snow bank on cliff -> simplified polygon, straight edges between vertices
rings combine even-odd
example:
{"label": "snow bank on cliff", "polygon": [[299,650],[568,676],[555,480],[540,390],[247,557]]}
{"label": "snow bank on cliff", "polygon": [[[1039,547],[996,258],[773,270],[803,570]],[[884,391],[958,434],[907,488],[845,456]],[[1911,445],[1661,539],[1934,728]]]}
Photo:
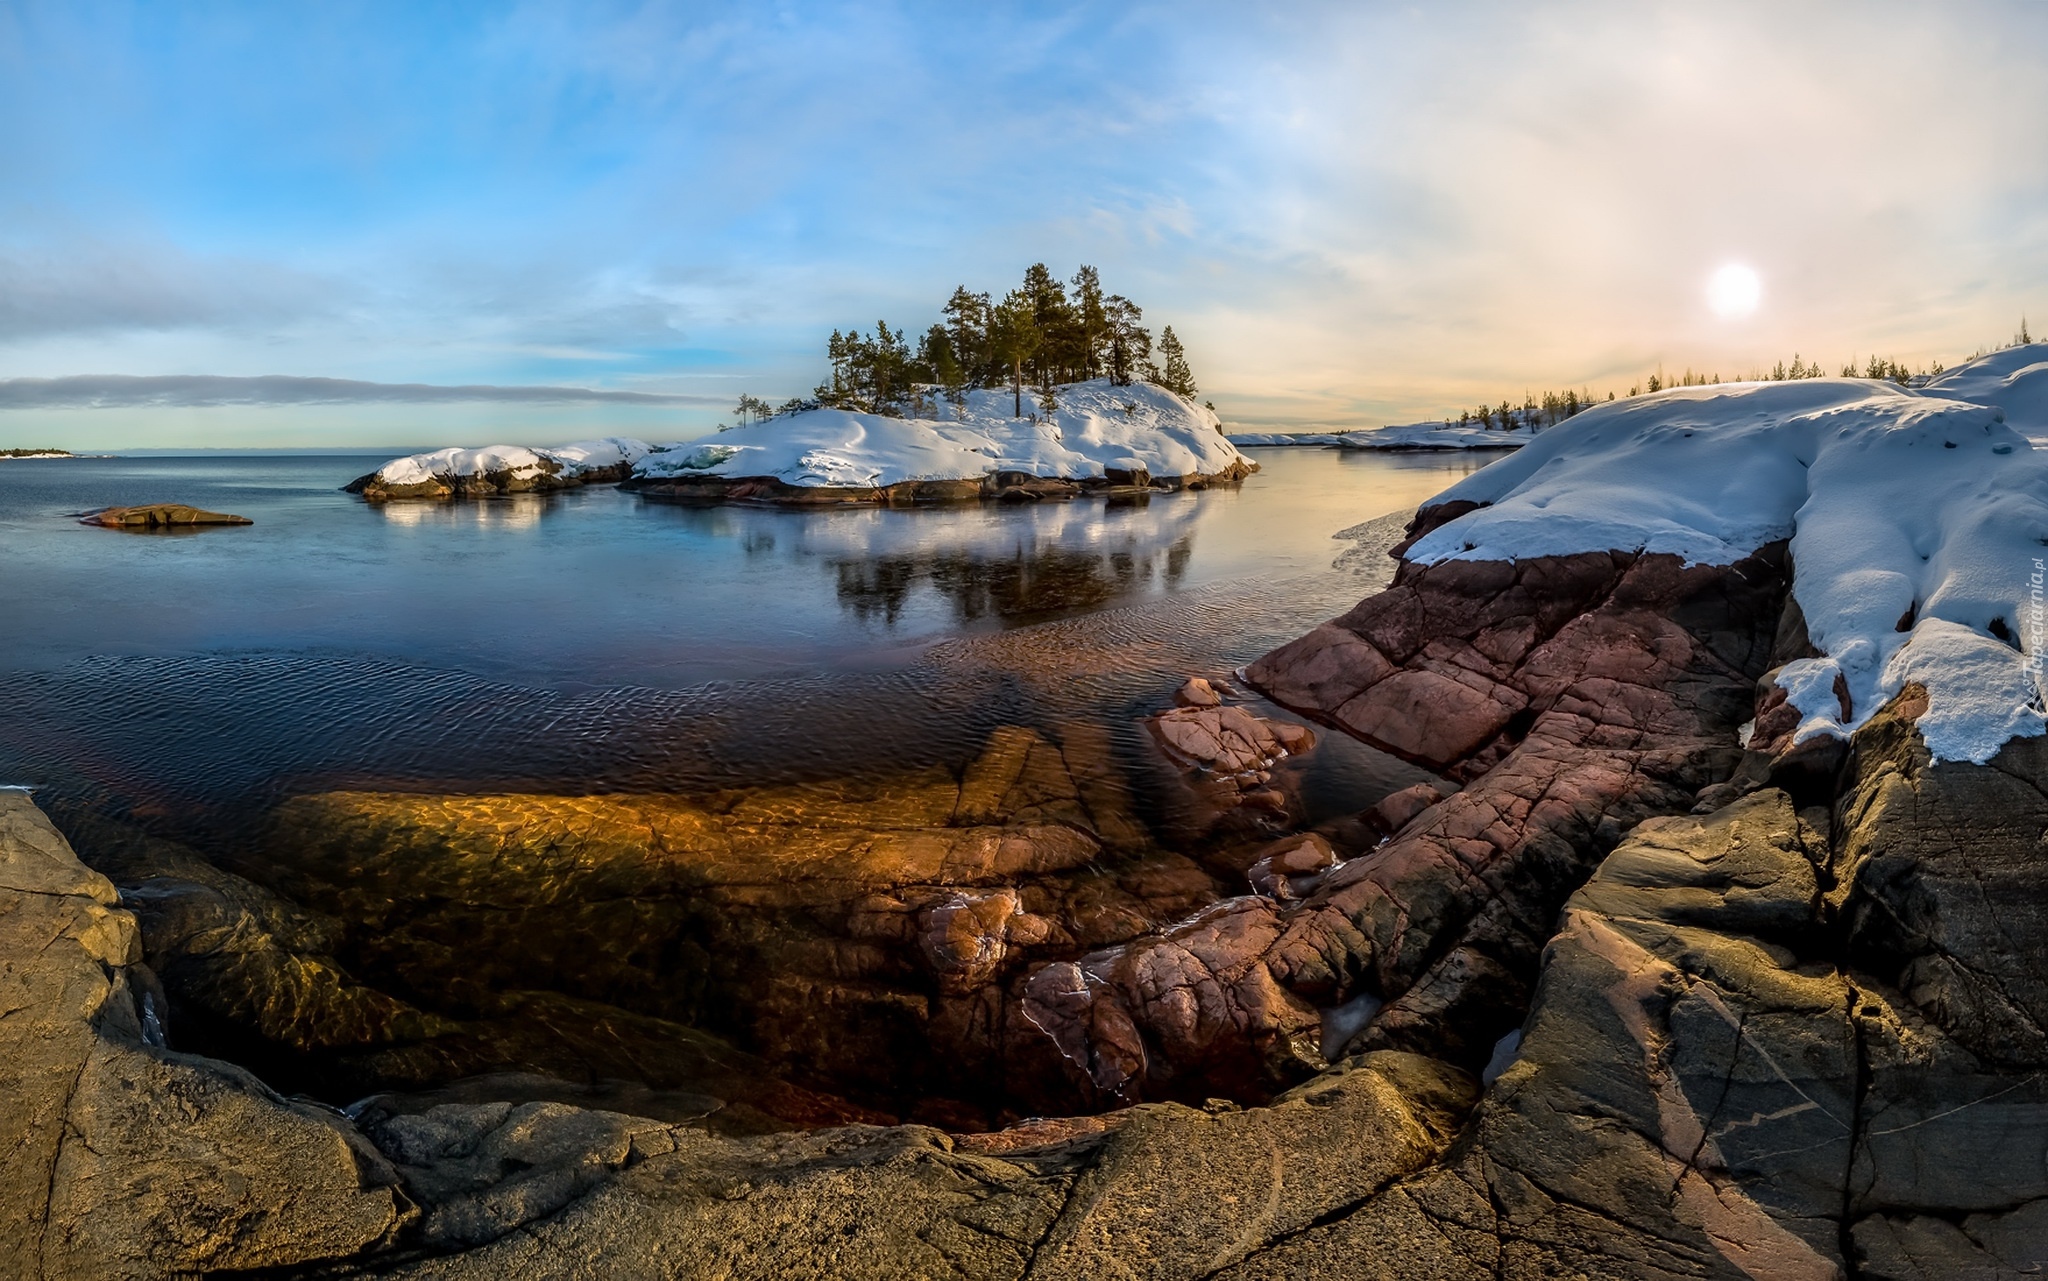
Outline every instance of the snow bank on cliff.
{"label": "snow bank on cliff", "polygon": [[[1919,391],[1869,381],[1830,379],[1683,389],[1602,405],[1541,434],[1526,449],[1461,481],[1435,500],[1485,504],[1421,538],[1407,553],[1413,561],[1502,560],[1613,549],[1672,553],[1691,563],[1729,563],[1774,540],[1791,538],[1795,594],[1821,658],[1788,665],[1777,678],[1806,718],[1795,737],[1847,733],[1911,681],[1928,686],[1931,707],[1918,724],[1936,758],[1987,762],[2008,739],[2047,732],[2040,655],[2048,645],[2039,593],[2048,549],[2048,450],[2036,450],[2024,431],[2048,432],[2048,343],[1971,361]],[[1837,674],[1850,692],[1852,713],[1845,722],[1832,691]]]}
{"label": "snow bank on cliff", "polygon": [[590,471],[632,463],[651,453],[653,446],[634,438],[608,437],[543,448],[503,445],[469,448],[457,447],[408,456],[385,463],[373,474],[380,483],[392,486],[421,484],[439,478],[469,478],[501,473],[524,479],[548,474],[573,479]]}
{"label": "snow bank on cliff", "polygon": [[1026,417],[1012,417],[1013,399],[1007,390],[970,390],[957,415],[950,403],[936,402],[934,418],[908,419],[828,409],[789,414],[659,450],[638,462],[633,475],[651,479],[699,476],[738,478],[771,477],[797,487],[874,488],[909,481],[975,479],[1001,470],[1077,480],[1103,477],[1108,470],[1143,470],[1154,476],[1215,475],[1242,460],[1211,411],[1149,384],[1118,386],[1096,380],[1058,388],[1055,413],[1044,415],[1029,392],[1022,398]]}

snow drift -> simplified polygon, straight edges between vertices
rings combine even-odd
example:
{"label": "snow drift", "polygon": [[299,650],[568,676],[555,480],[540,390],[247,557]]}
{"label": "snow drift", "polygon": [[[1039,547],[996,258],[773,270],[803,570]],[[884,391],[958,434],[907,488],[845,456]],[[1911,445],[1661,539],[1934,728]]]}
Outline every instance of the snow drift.
{"label": "snow drift", "polygon": [[1789,664],[1775,676],[1803,717],[1794,739],[1847,734],[1910,682],[1926,686],[1931,704],[1918,725],[1935,758],[1986,763],[2008,740],[2047,731],[2039,656],[2045,643],[2040,592],[2048,541],[2048,451],[2035,450],[2025,431],[2048,432],[2048,344],[2035,344],[1972,361],[1915,391],[1863,380],[1829,379],[1684,388],[1597,406],[1537,436],[1526,448],[1454,485],[1434,501],[1479,505],[1420,538],[1406,553],[1412,561],[1501,560],[1608,550],[1664,552],[1694,564],[1728,564],[1775,540],[1790,538],[1795,596],[1820,657]]}

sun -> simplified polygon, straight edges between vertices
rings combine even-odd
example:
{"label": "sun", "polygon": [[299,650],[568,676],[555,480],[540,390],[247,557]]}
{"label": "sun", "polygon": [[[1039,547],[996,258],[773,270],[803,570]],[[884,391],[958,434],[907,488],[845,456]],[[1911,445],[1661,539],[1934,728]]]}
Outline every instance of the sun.
{"label": "sun", "polygon": [[1755,312],[1761,300],[1761,280],[1755,271],[1741,264],[1731,263],[1720,267],[1708,281],[1707,297],[1710,308],[1716,315],[1726,319],[1739,318]]}

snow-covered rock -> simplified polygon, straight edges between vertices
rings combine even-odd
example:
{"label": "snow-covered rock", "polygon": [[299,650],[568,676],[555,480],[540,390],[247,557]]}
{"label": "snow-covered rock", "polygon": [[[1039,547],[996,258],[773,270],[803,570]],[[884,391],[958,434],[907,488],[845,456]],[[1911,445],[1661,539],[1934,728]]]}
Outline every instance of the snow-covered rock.
{"label": "snow-covered rock", "polygon": [[893,487],[908,497],[965,497],[994,492],[999,477],[1102,484],[1195,483],[1242,476],[1254,468],[1225,436],[1213,412],[1150,384],[1119,386],[1097,380],[1060,387],[1055,412],[1043,415],[1028,392],[1024,398],[1025,417],[1015,417],[1009,390],[971,390],[959,407],[935,400],[932,418],[898,418],[826,408],[790,414],[659,449],[634,466],[630,486],[646,493],[696,497],[796,498],[841,496],[869,500]]}
{"label": "snow-covered rock", "polygon": [[2048,548],[2048,451],[2037,450],[2024,432],[2048,430],[2048,343],[1974,360],[1915,391],[1864,380],[1828,379],[1686,388],[1601,405],[1538,435],[1527,448],[1455,484],[1435,501],[1478,506],[1419,538],[1406,552],[1412,561],[1503,560],[1610,550],[1665,552],[1692,564],[1731,564],[1768,543],[1789,538],[1795,569],[1793,591],[1820,657],[1788,664],[1776,677],[1803,718],[1793,740],[1847,734],[1911,682],[1926,686],[1931,704],[1918,726],[1935,758],[1987,762],[2008,740],[2048,731],[2044,716],[2042,583]]}
{"label": "snow-covered rock", "polygon": [[505,445],[470,448],[456,447],[394,459],[345,488],[373,501],[409,498],[443,499],[557,490],[592,483],[624,481],[632,465],[650,453],[653,447],[634,438],[608,437],[543,448]]}

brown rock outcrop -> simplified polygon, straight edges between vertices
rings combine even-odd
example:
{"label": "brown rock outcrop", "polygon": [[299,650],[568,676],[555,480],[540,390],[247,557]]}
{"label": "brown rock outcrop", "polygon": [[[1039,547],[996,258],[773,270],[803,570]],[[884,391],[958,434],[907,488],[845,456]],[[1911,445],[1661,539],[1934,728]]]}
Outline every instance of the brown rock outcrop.
{"label": "brown rock outcrop", "polygon": [[87,514],[80,519],[82,524],[133,530],[158,530],[212,526],[246,526],[255,523],[248,518],[236,515],[214,512],[182,504],[163,503],[105,508]]}
{"label": "brown rock outcrop", "polygon": [[1359,1044],[1425,1050],[1478,1068],[1496,1036],[1520,1017],[1540,950],[1564,899],[1630,827],[1646,818],[1689,810],[1699,789],[1729,777],[1742,756],[1733,739],[1773,649],[1783,590],[1778,548],[1731,566],[1686,568],[1671,556],[1604,554],[1501,563],[1404,564],[1390,589],[1252,665],[1246,675],[1274,699],[1467,784],[1406,823],[1397,838],[1334,869],[1301,904],[1255,897],[1218,904],[1166,933],[1053,967],[1031,979],[1026,1006],[1094,1089],[1112,1100],[1221,1090],[1246,1098],[1279,1088],[1321,1063],[1323,1011],[1366,995],[1389,1002]]}

